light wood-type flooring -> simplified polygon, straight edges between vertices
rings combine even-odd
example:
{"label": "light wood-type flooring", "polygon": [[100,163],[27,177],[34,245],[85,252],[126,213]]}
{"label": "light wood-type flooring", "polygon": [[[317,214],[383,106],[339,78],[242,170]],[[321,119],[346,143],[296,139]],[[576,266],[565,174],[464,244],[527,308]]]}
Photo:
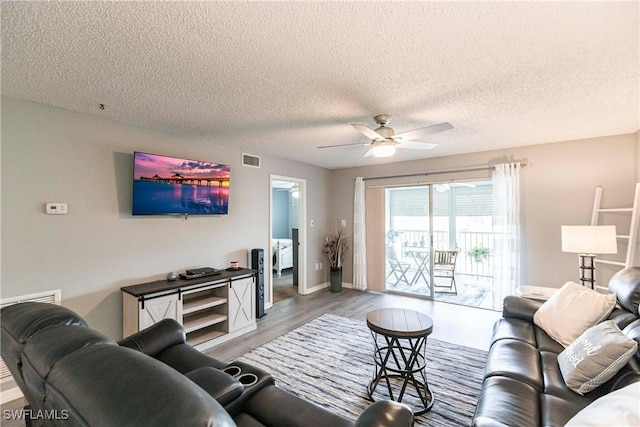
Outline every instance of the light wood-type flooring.
{"label": "light wood-type flooring", "polygon": [[283,271],[279,278],[274,271],[272,285],[273,283],[273,299],[274,303],[278,303],[284,300],[298,295],[298,288],[293,285],[293,274],[292,269],[288,269]]}
{"label": "light wood-type flooring", "polygon": [[299,295],[277,303],[267,311],[267,315],[258,320],[257,330],[208,350],[204,352],[223,361],[231,361],[250,350],[274,339],[323,314],[328,313],[365,321],[367,312],[377,308],[390,307],[399,307],[417,310],[430,316],[434,322],[434,330],[430,337],[440,340],[479,349],[488,350],[494,322],[501,316],[500,312],[391,294],[366,291],[358,291],[344,288],[341,293],[333,293],[326,289],[307,295]]}

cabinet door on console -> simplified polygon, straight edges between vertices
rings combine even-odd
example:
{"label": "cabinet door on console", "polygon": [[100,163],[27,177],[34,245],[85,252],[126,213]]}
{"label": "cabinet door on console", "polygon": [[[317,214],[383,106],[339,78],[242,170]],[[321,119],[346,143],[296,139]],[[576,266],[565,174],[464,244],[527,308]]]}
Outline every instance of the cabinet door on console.
{"label": "cabinet door on console", "polygon": [[123,292],[123,337],[126,337],[150,326],[166,318],[172,318],[182,323],[182,305],[177,293],[158,297],[153,296],[140,301],[136,296]]}
{"label": "cabinet door on console", "polygon": [[141,308],[139,312],[139,329],[142,330],[164,319],[170,318],[182,323],[182,305],[178,298],[178,294],[174,294],[150,299],[144,301],[144,309]]}
{"label": "cabinet door on console", "polygon": [[229,333],[251,325],[255,324],[255,290],[253,277],[231,281],[229,287],[229,299],[228,303],[229,315]]}

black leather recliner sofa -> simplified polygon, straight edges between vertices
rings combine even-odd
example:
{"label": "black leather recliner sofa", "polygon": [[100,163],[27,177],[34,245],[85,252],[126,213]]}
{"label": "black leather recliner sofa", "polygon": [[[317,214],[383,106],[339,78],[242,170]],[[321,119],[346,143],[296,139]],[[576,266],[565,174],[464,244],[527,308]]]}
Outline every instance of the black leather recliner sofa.
{"label": "black leather recliner sofa", "polygon": [[164,427],[177,426],[244,427],[272,426],[381,427],[390,426],[407,427],[413,425],[413,415],[407,406],[387,401],[374,403],[354,422],[278,388],[273,378],[267,372],[245,363],[226,364],[203,354],[185,343],[185,332],[180,324],[171,320],[165,320],[118,343],[89,327],[79,315],[61,306],[32,302],[13,305],[0,310],[2,357],[28,402],[33,425],[70,426],[127,426]]}
{"label": "black leather recliner sofa", "polygon": [[[566,386],[558,365],[558,354],[564,350],[563,346],[551,338],[540,328],[534,324],[533,316],[542,303],[509,295],[504,301],[503,316],[495,325],[480,398],[474,415],[473,426],[477,427],[516,426],[521,427],[536,426],[563,426],[577,413],[598,398],[640,380],[640,349],[614,377],[594,390],[584,395],[577,394]],[[616,273],[609,283],[610,292],[617,294],[617,306],[607,319],[613,319],[624,334],[640,343],[640,268],[632,267]]]}

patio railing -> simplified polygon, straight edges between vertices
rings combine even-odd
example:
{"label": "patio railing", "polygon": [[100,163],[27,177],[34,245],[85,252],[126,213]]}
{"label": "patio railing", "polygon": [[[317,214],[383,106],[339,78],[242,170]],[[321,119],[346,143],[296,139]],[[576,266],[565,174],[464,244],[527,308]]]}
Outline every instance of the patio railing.
{"label": "patio railing", "polygon": [[[457,232],[455,240],[451,244],[448,230],[444,231],[434,230],[434,248],[444,250],[459,249],[458,259],[456,263],[456,270],[457,274],[465,274],[478,276],[493,277],[493,271],[491,259],[485,257],[479,261],[468,255],[468,251],[475,247],[483,247],[489,249],[489,255],[492,251],[493,237],[495,233],[491,232],[477,232],[463,231]],[[402,257],[404,261],[409,261],[409,257],[404,248],[409,247],[428,247],[429,234],[427,231],[415,230],[395,230],[395,237],[393,245],[397,254]]]}

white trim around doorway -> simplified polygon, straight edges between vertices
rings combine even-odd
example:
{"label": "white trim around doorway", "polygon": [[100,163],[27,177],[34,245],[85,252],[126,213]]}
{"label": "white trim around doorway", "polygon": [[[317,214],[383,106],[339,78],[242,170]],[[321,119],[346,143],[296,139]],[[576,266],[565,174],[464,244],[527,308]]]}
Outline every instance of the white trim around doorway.
{"label": "white trim around doorway", "polygon": [[269,207],[269,219],[268,252],[269,260],[268,264],[269,284],[269,299],[264,308],[270,308],[273,304],[273,272],[272,268],[273,258],[273,250],[271,242],[273,231],[272,221],[273,213],[273,197],[272,190],[274,181],[286,181],[298,184],[300,194],[299,203],[300,209],[298,221],[299,239],[298,280],[298,293],[304,295],[311,292],[307,288],[307,223],[307,184],[306,179],[272,174],[270,178]]}

